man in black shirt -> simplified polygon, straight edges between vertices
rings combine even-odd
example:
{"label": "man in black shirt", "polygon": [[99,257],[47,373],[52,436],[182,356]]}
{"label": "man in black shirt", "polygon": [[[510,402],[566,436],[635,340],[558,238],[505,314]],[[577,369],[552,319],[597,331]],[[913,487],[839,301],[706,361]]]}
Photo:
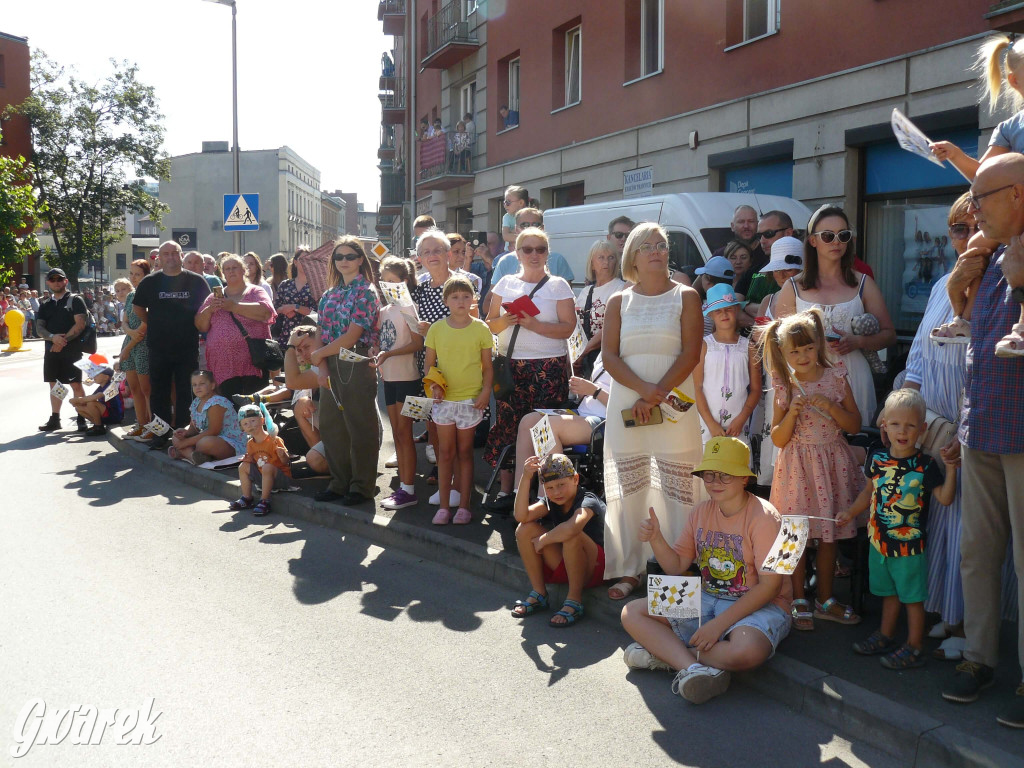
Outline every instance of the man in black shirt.
{"label": "man in black shirt", "polygon": [[[85,397],[82,383],[82,371],[73,364],[81,358],[81,342],[77,340],[87,327],[87,309],[82,297],[69,293],[67,276],[62,269],[54,268],[48,272],[46,282],[52,292],[52,299],[41,304],[36,321],[37,332],[45,341],[43,379],[51,390],[56,381],[69,384],[76,396]],[[48,421],[39,427],[40,431],[49,432],[60,428],[60,410],[63,400],[50,393],[51,415]],[[87,427],[83,416],[78,416],[78,431],[85,431]]]}
{"label": "man in black shirt", "polygon": [[[166,241],[159,248],[159,263],[161,270],[145,277],[136,289],[133,305],[136,313],[147,326],[146,342],[149,348],[152,412],[175,428],[186,427],[190,420],[189,408],[192,398],[190,377],[198,365],[198,331],[195,325],[195,316],[211,289],[201,275],[182,269],[182,252],[179,244],[174,241]],[[173,382],[175,397],[173,417],[171,411],[171,394]],[[158,443],[167,442],[165,435]]]}

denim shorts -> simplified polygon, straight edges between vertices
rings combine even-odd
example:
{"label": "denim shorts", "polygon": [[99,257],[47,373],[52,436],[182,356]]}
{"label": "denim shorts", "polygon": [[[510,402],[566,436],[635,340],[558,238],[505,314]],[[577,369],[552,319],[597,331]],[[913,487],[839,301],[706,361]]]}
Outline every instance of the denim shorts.
{"label": "denim shorts", "polygon": [[448,401],[434,402],[432,412],[432,419],[435,424],[442,426],[454,425],[457,429],[466,430],[475,428],[483,418],[484,412],[473,407],[474,398],[460,401]]}
{"label": "denim shorts", "polygon": [[[789,633],[792,620],[790,615],[774,603],[769,603],[735,623],[725,631],[720,639],[725,638],[737,627],[751,627],[760,631],[772,644],[772,657],[778,645]],[[702,617],[699,623],[697,619],[669,619],[672,629],[681,640],[689,646],[691,637],[703,623],[707,623],[730,608],[736,601],[732,599],[716,597],[702,592],[701,596],[702,608]]]}

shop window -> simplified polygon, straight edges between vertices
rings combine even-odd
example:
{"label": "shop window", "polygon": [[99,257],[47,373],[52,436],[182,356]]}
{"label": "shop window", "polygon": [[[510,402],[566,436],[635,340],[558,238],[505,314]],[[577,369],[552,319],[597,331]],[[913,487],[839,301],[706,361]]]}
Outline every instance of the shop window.
{"label": "shop window", "polygon": [[780,0],[726,0],[726,42],[727,48],[755,40],[777,32],[780,24]]}
{"label": "shop window", "polygon": [[625,4],[624,33],[625,65],[624,74],[627,83],[658,73],[663,69],[664,31],[664,0],[640,0]]}
{"label": "shop window", "polygon": [[551,207],[556,208],[580,205],[585,203],[584,186],[584,182],[579,182],[573,184],[551,189],[552,203]]}

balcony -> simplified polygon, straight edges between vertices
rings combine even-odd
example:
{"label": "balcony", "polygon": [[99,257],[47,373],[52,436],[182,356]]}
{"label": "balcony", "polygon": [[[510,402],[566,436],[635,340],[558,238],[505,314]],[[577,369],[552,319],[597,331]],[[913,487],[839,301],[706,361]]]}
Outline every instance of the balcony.
{"label": "balcony", "polygon": [[396,77],[392,79],[392,87],[379,93],[379,98],[382,108],[382,124],[387,125],[404,124],[406,112],[406,94],[404,78]]}
{"label": "balcony", "polygon": [[375,231],[381,236],[385,235],[390,236],[393,229],[394,215],[382,216],[378,214],[375,227]]}
{"label": "balcony", "polygon": [[472,181],[474,177],[472,170],[472,147],[468,149],[469,154],[460,156],[453,148],[452,141],[456,134],[446,133],[447,134],[426,139],[418,143],[418,172],[416,184],[418,190],[445,190],[457,187]]}
{"label": "balcony", "polygon": [[395,139],[395,134],[392,126],[383,126],[382,124],[380,143],[378,150],[378,160],[384,161],[393,162],[396,156]]}
{"label": "balcony", "polygon": [[404,34],[404,26],[406,10],[406,4],[405,0],[381,0],[378,4],[378,20],[383,21],[383,33],[386,35],[400,35]]}
{"label": "balcony", "polygon": [[381,172],[381,195],[378,216],[393,216],[401,214],[403,203],[405,199],[405,174],[400,172]]}
{"label": "balcony", "polygon": [[443,7],[437,14],[427,20],[426,53],[420,64],[424,68],[447,69],[477,51],[480,46],[478,39],[470,34],[469,21],[464,18],[463,12],[465,5],[461,0],[457,0]]}

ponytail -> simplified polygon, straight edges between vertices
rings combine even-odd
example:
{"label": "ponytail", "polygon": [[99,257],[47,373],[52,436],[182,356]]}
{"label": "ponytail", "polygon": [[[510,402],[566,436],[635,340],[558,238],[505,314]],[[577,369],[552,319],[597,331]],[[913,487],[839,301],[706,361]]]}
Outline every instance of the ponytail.
{"label": "ponytail", "polygon": [[782,319],[777,319],[760,328],[759,355],[769,375],[773,375],[783,379],[787,394],[787,400],[791,399],[791,378],[788,374],[788,363],[786,362],[779,335],[779,329],[783,321]]}
{"label": "ponytail", "polygon": [[[980,48],[976,57],[975,67],[978,71],[985,97],[989,103],[990,111],[995,112],[1005,97],[1011,100],[1018,107],[1022,98],[1011,88],[1007,90],[1006,71],[1015,72],[1024,61],[1024,51],[1017,51],[1009,37],[1002,35],[987,39]],[[1006,57],[1005,69],[1003,62],[1004,53]]]}

